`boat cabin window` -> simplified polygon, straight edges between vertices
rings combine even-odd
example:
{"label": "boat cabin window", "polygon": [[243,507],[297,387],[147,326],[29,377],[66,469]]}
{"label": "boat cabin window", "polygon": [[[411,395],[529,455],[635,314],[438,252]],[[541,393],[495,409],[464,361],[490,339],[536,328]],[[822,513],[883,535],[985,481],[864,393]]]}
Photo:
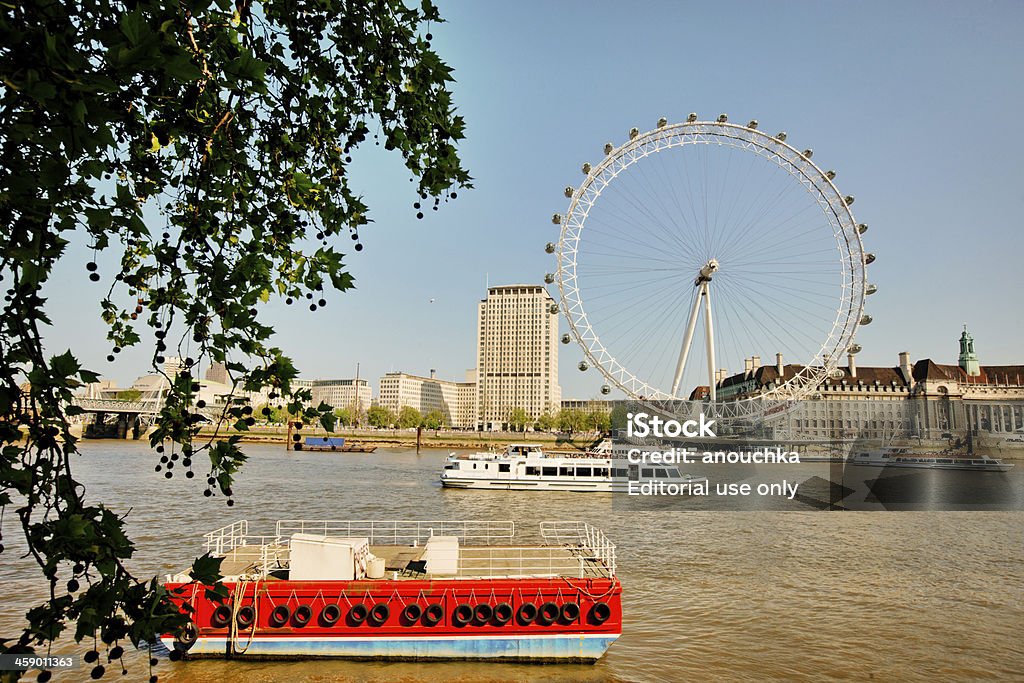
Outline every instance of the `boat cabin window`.
{"label": "boat cabin window", "polygon": [[573,476],[573,469],[574,468],[570,467],[563,466],[558,468],[560,476]]}
{"label": "boat cabin window", "polygon": [[655,471],[655,476],[659,478],[667,478],[668,474],[667,470],[663,468],[656,468]]}
{"label": "boat cabin window", "polygon": [[619,477],[626,478],[628,475],[628,470],[624,468],[614,468],[613,471],[613,477]]}
{"label": "boat cabin window", "polygon": [[592,468],[588,467],[576,467],[576,476],[591,476],[591,472]]}
{"label": "boat cabin window", "polygon": [[535,466],[526,466],[526,475],[531,476],[535,476],[540,475],[540,468]]}
{"label": "boat cabin window", "polygon": [[445,470],[449,470],[458,469],[458,464],[454,463],[450,464],[446,464],[444,467]]}
{"label": "boat cabin window", "polygon": [[510,464],[508,463],[500,463],[499,466],[499,472],[510,472]]}
{"label": "boat cabin window", "polygon": [[651,468],[643,468],[641,471],[641,477],[646,478],[653,478],[654,474],[654,470]]}
{"label": "boat cabin window", "polygon": [[609,472],[608,468],[594,468],[594,476],[605,477],[609,477]]}
{"label": "boat cabin window", "polygon": [[550,467],[546,466],[542,468],[543,476],[557,476],[557,467]]}
{"label": "boat cabin window", "polygon": [[669,478],[681,478],[681,476],[677,468],[669,468],[668,471]]}

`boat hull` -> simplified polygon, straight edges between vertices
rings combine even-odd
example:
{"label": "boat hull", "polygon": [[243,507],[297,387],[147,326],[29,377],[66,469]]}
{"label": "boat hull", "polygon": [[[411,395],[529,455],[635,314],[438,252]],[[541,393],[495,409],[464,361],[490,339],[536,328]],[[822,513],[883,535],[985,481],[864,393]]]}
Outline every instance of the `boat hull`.
{"label": "boat hull", "polygon": [[[270,659],[339,658],[363,660],[472,660],[549,663],[593,663],[600,659],[617,638],[618,634],[555,634],[526,636],[479,636],[395,637],[356,636],[293,637],[256,636],[246,647],[247,637],[239,638],[238,649],[245,648],[244,652],[234,651],[231,658]],[[229,638],[204,635],[187,652],[189,658],[224,658],[228,652]],[[164,637],[161,641],[170,649],[175,647],[174,638]]]}
{"label": "boat hull", "polygon": [[[531,577],[527,578],[411,579],[336,581],[266,580],[225,584],[231,596],[224,607],[206,598],[204,587],[193,584],[169,583],[165,586],[193,620],[190,636],[165,634],[160,639],[170,649],[181,651],[189,658],[225,658],[284,659],[328,657],[383,660],[496,660],[512,662],[595,663],[621,634],[621,586],[616,578]],[[289,616],[275,624],[274,612],[285,605]],[[526,620],[521,616],[525,607],[532,606],[535,617]],[[308,610],[303,624],[295,621],[299,610]],[[437,610],[436,621],[428,620],[427,607]],[[544,607],[551,607],[554,617],[543,619]],[[498,618],[498,606],[508,609],[504,619]],[[375,623],[372,608],[383,610]],[[468,610],[469,618],[459,619],[460,610]],[[411,605],[418,607],[412,616],[406,609]]]}
{"label": "boat hull", "polygon": [[[531,480],[467,478],[449,477],[440,479],[442,486],[447,488],[508,491],[555,491],[578,492],[619,493],[630,493],[629,481],[624,479],[589,482],[535,479]],[[658,480],[666,484],[676,485],[689,484],[693,486],[707,484],[707,478],[703,477]]]}

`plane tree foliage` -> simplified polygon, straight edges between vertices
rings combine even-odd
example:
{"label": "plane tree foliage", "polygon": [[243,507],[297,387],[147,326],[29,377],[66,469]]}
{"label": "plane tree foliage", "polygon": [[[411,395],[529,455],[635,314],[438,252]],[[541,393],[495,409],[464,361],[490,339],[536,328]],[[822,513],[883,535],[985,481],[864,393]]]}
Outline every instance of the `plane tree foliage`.
{"label": "plane tree foliage", "polygon": [[370,426],[378,428],[383,428],[390,427],[395,424],[397,418],[391,410],[383,406],[371,406],[367,412],[367,420]]}
{"label": "plane tree foliage", "polygon": [[416,408],[409,406],[402,406],[399,411],[397,418],[397,424],[399,428],[407,429],[421,426],[423,419],[421,413]]}
{"label": "plane tree foliage", "polygon": [[[46,297],[62,287],[93,288],[107,326],[111,361],[125,348],[145,343],[158,370],[170,354],[184,358],[184,370],[174,377],[151,440],[168,486],[188,486],[188,492],[232,500],[234,479],[245,459],[238,436],[258,419],[243,401],[228,402],[218,423],[225,438],[200,442],[195,408],[199,364],[225,362],[235,389],[253,391],[270,386],[270,397],[304,420],[334,426],[331,406],[311,406],[309,392],[291,390],[297,371],[289,357],[272,344],[273,329],[261,316],[261,304],[274,297],[315,310],[354,284],[345,262],[360,250],[371,216],[348,169],[359,146],[379,144],[402,160],[413,183],[403,189],[420,214],[471,185],[456,150],[465,128],[451,101],[452,72],[431,47],[429,30],[442,20],[430,0],[209,0],[78,0],[27,0],[0,4],[0,289],[6,290],[0,326],[0,510],[19,521],[23,540],[0,539],[0,554],[28,553],[38,564],[49,598],[27,613],[23,633],[0,634],[0,652],[30,652],[70,630],[78,641],[95,637],[113,654],[126,639],[136,644],[181,627],[184,621],[158,582],[135,577],[127,564],[134,551],[121,512],[90,498],[72,474],[77,445],[68,421],[82,412],[71,399],[78,387],[97,380],[99,368],[84,368],[72,350],[48,349],[43,341],[51,324]],[[57,262],[81,254],[78,280],[50,283]],[[214,582],[217,565],[206,556],[192,568],[196,581]]]}
{"label": "plane tree foliage", "polygon": [[446,425],[446,419],[444,413],[438,409],[433,409],[426,414],[423,418],[422,423],[424,427],[437,431]]}

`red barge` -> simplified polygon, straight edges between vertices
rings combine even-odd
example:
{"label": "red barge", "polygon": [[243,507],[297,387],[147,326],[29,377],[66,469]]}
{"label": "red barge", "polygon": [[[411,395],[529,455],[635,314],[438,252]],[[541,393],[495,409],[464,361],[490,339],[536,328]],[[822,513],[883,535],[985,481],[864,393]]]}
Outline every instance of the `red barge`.
{"label": "red barge", "polygon": [[338,657],[364,659],[476,659],[542,662],[596,662],[621,634],[621,586],[616,575],[615,547],[601,531],[583,522],[547,522],[540,524],[540,543],[516,544],[514,522],[459,521],[328,521],[279,520],[273,536],[250,536],[245,520],[206,534],[206,551],[223,558],[221,570],[230,598],[221,604],[205,597],[205,588],[184,575],[168,576],[166,586],[191,615],[193,621],[181,633],[160,638],[166,646],[192,657],[272,658]]}

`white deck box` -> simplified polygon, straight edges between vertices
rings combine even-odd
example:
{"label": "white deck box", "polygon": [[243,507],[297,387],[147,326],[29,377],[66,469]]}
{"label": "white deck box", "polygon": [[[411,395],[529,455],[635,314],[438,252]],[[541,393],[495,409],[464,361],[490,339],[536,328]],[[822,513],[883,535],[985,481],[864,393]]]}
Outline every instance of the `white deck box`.
{"label": "white deck box", "polygon": [[426,561],[425,569],[428,574],[453,576],[458,573],[459,545],[458,536],[432,536],[427,540],[422,558]]}
{"label": "white deck box", "polygon": [[346,580],[361,579],[365,577],[369,546],[368,538],[348,538],[296,533],[290,537],[290,580]]}

